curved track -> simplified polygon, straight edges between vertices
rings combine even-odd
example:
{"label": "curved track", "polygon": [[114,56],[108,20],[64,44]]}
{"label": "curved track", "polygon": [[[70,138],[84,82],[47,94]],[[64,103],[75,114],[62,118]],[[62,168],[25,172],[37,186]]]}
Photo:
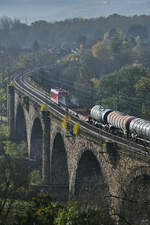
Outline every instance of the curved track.
{"label": "curved track", "polygon": [[[116,143],[120,145],[122,149],[125,149],[128,153],[131,152],[134,156],[135,154],[140,156],[144,159],[150,159],[150,149],[149,147],[145,147],[134,142],[118,136],[111,134],[108,132],[101,129],[99,129],[87,123],[77,119],[75,116],[71,115],[72,122],[73,124],[78,121],[80,122],[80,126],[81,134],[83,134],[90,138],[92,137],[97,143],[101,140],[99,139],[107,140],[107,142],[109,142]],[[22,93],[22,94],[26,96],[30,96],[30,99],[34,102],[39,105],[39,107],[43,104],[44,104],[48,106],[48,110],[60,120],[63,120],[66,111],[50,100],[48,93],[39,90],[35,87],[31,85],[32,84],[28,81],[27,81],[26,77],[30,76],[35,70],[23,74],[22,76],[18,75],[14,75],[13,80],[15,85],[15,89]]]}

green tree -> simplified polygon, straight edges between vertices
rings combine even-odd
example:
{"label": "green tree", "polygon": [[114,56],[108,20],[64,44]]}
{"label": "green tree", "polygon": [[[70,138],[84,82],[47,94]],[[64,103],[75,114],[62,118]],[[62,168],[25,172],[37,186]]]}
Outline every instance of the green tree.
{"label": "green tree", "polygon": [[57,203],[53,203],[49,194],[42,194],[42,193],[32,198],[32,199],[24,209],[24,210],[21,214],[20,212],[15,214],[14,216],[14,220],[19,222],[16,224],[21,225],[35,225],[33,224],[40,225],[53,225],[55,217],[57,217],[58,211],[62,208],[62,204],[55,202]]}
{"label": "green tree", "polygon": [[6,117],[6,92],[4,88],[0,88],[0,116],[4,116],[5,115]]}
{"label": "green tree", "polygon": [[134,62],[138,64],[141,64],[145,66],[146,67],[150,68],[149,62],[150,60],[150,48],[149,46],[145,46],[144,44],[144,46],[137,44],[136,47],[133,48],[133,54],[132,52]]}
{"label": "green tree", "polygon": [[110,47],[113,53],[120,53],[121,49],[123,45],[123,42],[124,38],[123,33],[119,30],[117,30],[112,36],[111,40],[110,41]]}
{"label": "green tree", "polygon": [[144,97],[145,96],[150,92],[150,77],[148,77],[142,76],[137,82],[135,85],[137,95]]}
{"label": "green tree", "polygon": [[89,73],[89,72],[86,67],[80,67],[80,73],[78,78],[74,85],[76,93],[75,93],[78,98],[79,98],[81,108],[82,107],[90,107],[91,103],[92,105],[93,99],[93,85],[90,74]]}
{"label": "green tree", "polygon": [[143,101],[140,97],[135,95],[137,95],[136,87],[136,83],[141,79],[139,78],[148,76],[148,70],[144,67],[140,65],[134,65],[132,66],[127,66],[123,67],[118,71],[115,72],[111,74],[105,75],[100,78],[99,85],[97,88],[97,103],[100,103],[105,106],[109,108],[111,108],[119,110],[123,112],[126,112],[132,115],[140,115],[141,109],[141,101]]}
{"label": "green tree", "polygon": [[150,95],[150,77],[144,76],[143,76],[136,82],[135,86],[136,92],[137,97],[141,99],[141,113],[144,118],[150,119],[150,105],[149,101]]}
{"label": "green tree", "polygon": [[92,45],[92,52],[93,56],[97,58],[99,61],[99,66],[100,74],[106,74],[112,72],[113,70],[114,65],[113,64],[113,59],[111,49],[107,41],[101,41],[97,42],[93,47]]}
{"label": "green tree", "polygon": [[137,37],[138,36],[143,40],[147,39],[149,35],[148,30],[149,29],[145,28],[147,27],[141,24],[134,24],[130,26],[128,30],[128,35],[129,35]]}
{"label": "green tree", "polygon": [[79,61],[81,65],[87,68],[88,72],[89,72],[91,77],[98,77],[99,73],[100,75],[101,69],[101,64],[102,64],[98,58],[94,57],[91,50],[85,49],[81,51],[80,55],[80,59]]}
{"label": "green tree", "polygon": [[16,202],[16,199],[22,199],[26,197],[27,192],[29,183],[28,168],[24,168],[21,161],[17,160],[17,161],[7,156],[1,156],[0,161],[0,175],[1,179],[0,186],[0,225],[7,224],[10,219],[11,210]]}
{"label": "green tree", "polygon": [[7,141],[4,142],[5,146],[4,147],[5,154],[6,154],[12,157],[17,158],[23,158],[27,157],[28,153],[27,148],[27,144],[24,142],[19,143],[21,144],[17,144],[13,142],[7,140]]}
{"label": "green tree", "polygon": [[41,185],[42,183],[41,175],[39,170],[33,170],[30,174],[30,184],[33,185]]}
{"label": "green tree", "polygon": [[71,203],[66,207],[61,210],[60,209],[58,215],[56,218],[54,222],[55,225],[97,225],[101,224],[106,225],[112,225],[114,224],[111,218],[103,212],[95,208],[87,206],[88,207],[82,207],[80,206],[76,203]]}

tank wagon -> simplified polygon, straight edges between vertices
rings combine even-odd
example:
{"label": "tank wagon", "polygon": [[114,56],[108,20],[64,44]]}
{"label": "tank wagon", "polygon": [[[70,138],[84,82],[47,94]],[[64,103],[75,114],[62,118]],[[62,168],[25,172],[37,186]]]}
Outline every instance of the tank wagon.
{"label": "tank wagon", "polygon": [[146,138],[150,139],[150,121],[147,121],[143,119],[139,118],[134,118],[136,119],[132,120],[129,126],[130,133],[131,133],[133,137],[135,136],[148,137]]}
{"label": "tank wagon", "polygon": [[90,113],[90,117],[91,117],[90,121],[100,128],[103,127],[115,134],[124,135],[125,135],[128,137],[135,138],[139,138],[150,139],[150,121],[146,121],[146,120],[125,114],[121,112],[112,110],[113,109],[104,109],[104,107],[100,105],[96,105],[91,109]]}
{"label": "tank wagon", "polygon": [[54,102],[62,107],[68,108],[67,109],[68,113],[77,117],[78,117],[78,119],[92,124],[99,128],[104,129],[114,134],[121,136],[123,136],[134,139],[141,142],[142,139],[142,143],[143,145],[143,140],[149,143],[150,139],[150,121],[146,121],[146,120],[125,114],[119,111],[117,111],[110,109],[106,109],[101,105],[97,105],[93,106],[90,110],[88,110],[77,108],[72,108],[70,102],[70,95],[69,91],[59,88],[55,88],[57,89],[51,89],[50,94],[50,99]]}

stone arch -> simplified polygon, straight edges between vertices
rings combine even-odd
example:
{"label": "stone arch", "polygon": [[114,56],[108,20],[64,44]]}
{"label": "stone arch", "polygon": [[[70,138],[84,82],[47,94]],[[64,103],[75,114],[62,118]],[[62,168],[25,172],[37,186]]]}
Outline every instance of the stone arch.
{"label": "stone arch", "polygon": [[16,120],[15,133],[17,134],[15,134],[17,142],[24,141],[27,143],[27,132],[26,121],[24,111],[22,106],[20,105],[22,104],[18,104],[17,109],[16,116]]}
{"label": "stone arch", "polygon": [[87,149],[82,153],[78,161],[78,165],[76,170],[75,187],[75,194],[76,198],[85,203],[85,204],[90,202],[90,203],[101,206],[101,207],[105,207],[105,205],[107,209],[108,203],[106,198],[105,200],[105,198],[107,191],[107,187],[105,183],[105,181],[102,170],[101,171],[100,165],[95,155],[91,150]]}
{"label": "stone arch", "polygon": [[67,155],[65,146],[63,138],[60,132],[57,132],[54,138],[53,145],[52,144],[51,161],[51,183],[55,185],[64,185],[66,188],[67,193],[69,190],[69,173],[68,168]]}
{"label": "stone arch", "polygon": [[29,157],[31,157],[29,158],[37,162],[38,163],[38,167],[39,167],[41,171],[42,169],[42,155],[43,139],[43,130],[41,121],[39,117],[36,117],[33,122],[33,123],[31,131],[30,149]]}
{"label": "stone arch", "polygon": [[120,192],[120,200],[118,205],[119,215],[119,224],[121,225],[125,225],[127,220],[128,221],[132,224],[139,225],[137,224],[144,225],[149,225],[150,223],[150,213],[149,209],[150,199],[150,167],[141,167],[139,168],[135,168],[132,172],[126,179],[122,186],[122,190]]}

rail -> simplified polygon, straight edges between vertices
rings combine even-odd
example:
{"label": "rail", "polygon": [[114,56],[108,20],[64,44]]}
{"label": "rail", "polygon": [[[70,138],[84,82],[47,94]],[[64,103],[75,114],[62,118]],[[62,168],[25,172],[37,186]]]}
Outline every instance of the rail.
{"label": "rail", "polygon": [[[145,159],[150,159],[150,148],[139,144],[131,140],[129,140],[125,138],[117,136],[106,131],[102,129],[99,129],[87,123],[80,120],[76,117],[72,115],[70,115],[72,120],[72,124],[74,124],[78,121],[80,122],[80,126],[81,134],[89,138],[91,137],[94,140],[99,143],[101,141],[99,140],[115,143],[121,146],[126,149],[126,151],[131,153],[136,154],[144,158]],[[13,80],[15,85],[15,89],[23,94],[23,95],[28,96],[32,99],[32,101],[36,103],[39,107],[43,104],[47,105],[48,109],[51,113],[54,116],[59,120],[63,119],[66,112],[65,109],[62,108],[50,100],[48,93],[42,91],[33,86],[30,82],[26,80],[26,77],[30,76],[36,70],[32,71],[34,70],[27,72],[20,76],[21,75],[14,75]],[[36,69],[37,70],[40,68]]]}

